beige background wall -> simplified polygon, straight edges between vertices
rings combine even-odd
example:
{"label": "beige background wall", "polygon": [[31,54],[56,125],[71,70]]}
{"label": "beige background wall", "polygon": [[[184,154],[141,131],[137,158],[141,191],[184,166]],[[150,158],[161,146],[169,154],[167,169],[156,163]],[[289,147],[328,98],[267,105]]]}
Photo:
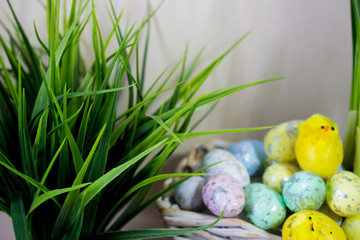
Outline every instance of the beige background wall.
{"label": "beige background wall", "polygon": [[[317,112],[328,116],[339,124],[341,137],[343,136],[346,122],[351,82],[351,33],[349,1],[327,0],[308,1],[268,0],[167,0],[157,14],[151,28],[150,48],[147,78],[150,82],[156,78],[167,65],[173,66],[182,58],[187,40],[189,44],[189,56],[194,56],[205,44],[207,46],[202,58],[199,70],[218,56],[228,47],[249,30],[254,30],[220,65],[208,80],[202,91],[209,92],[230,85],[239,85],[266,78],[285,77],[286,79],[244,90],[223,100],[201,126],[197,130],[201,131],[206,130],[263,126],[276,124],[293,119],[303,119]],[[14,6],[29,33],[33,32],[32,21],[34,17],[43,37],[45,32],[44,16],[40,14],[40,6],[36,0],[13,0]],[[125,7],[125,17],[122,23],[137,21],[141,22],[146,12],[146,0],[114,1],[118,9]],[[229,134],[215,137],[235,141],[245,138],[263,139],[264,131],[237,134]],[[0,227],[1,239],[12,239],[11,228],[7,217],[0,213]],[[106,20],[107,14],[102,1],[98,1],[98,14],[104,33],[109,30]],[[177,154],[187,152],[192,144],[209,141],[211,138],[202,138],[184,143],[178,150]],[[9,12],[4,0],[0,4],[0,11]],[[156,6],[159,1],[150,0],[151,6]],[[144,226],[155,226],[145,220]],[[91,37],[87,42],[91,47]],[[138,226],[136,221],[133,226]]]}

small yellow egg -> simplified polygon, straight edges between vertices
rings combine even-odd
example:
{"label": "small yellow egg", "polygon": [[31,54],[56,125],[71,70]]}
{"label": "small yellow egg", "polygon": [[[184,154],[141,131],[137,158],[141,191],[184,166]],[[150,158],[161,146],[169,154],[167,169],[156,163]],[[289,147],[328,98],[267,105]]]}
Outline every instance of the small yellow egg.
{"label": "small yellow egg", "polygon": [[332,176],[326,181],[326,191],[327,189],[326,199],[329,207],[337,214],[344,217],[348,217],[355,216],[360,214],[360,178],[355,174],[349,171],[341,171],[336,173]]}
{"label": "small yellow egg", "polygon": [[297,166],[287,163],[277,163],[268,167],[265,171],[263,175],[263,183],[269,186],[279,193],[282,194],[282,190],[285,183],[290,177],[293,174],[298,171],[300,170]]}
{"label": "small yellow egg", "polygon": [[269,131],[266,135],[264,139],[264,147],[268,157],[273,160],[280,162],[290,162],[296,159],[295,152],[295,143],[298,133],[299,123],[303,121],[297,120],[293,121],[285,122],[277,126]]}
{"label": "small yellow egg", "polygon": [[[283,163],[280,161],[276,161],[267,157],[265,160],[264,164],[264,168],[265,170],[272,165],[279,163]],[[294,165],[298,167],[298,163],[296,159],[292,160],[294,161],[287,162],[285,163],[290,163],[288,164]]]}
{"label": "small yellow egg", "polygon": [[360,215],[356,215],[358,216],[349,217],[345,219],[342,225],[342,228],[345,233],[347,240],[358,240],[360,237]]}
{"label": "small yellow egg", "polygon": [[293,214],[287,218],[283,226],[282,236],[284,240],[313,240],[318,239],[327,240],[346,240],[344,232],[340,226],[335,223],[332,219],[325,215],[319,212],[311,210],[305,210]]}

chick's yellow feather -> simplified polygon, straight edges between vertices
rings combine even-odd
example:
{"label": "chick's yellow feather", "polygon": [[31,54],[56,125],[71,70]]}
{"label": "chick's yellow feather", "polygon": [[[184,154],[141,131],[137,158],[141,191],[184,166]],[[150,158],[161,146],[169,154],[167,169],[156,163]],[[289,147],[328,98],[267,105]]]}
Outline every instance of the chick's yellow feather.
{"label": "chick's yellow feather", "polygon": [[301,169],[316,172],[320,177],[325,178],[334,174],[341,164],[343,159],[343,148],[341,140],[339,136],[337,125],[330,119],[320,114],[314,114],[299,126],[299,134],[296,140],[295,147],[296,157]]}

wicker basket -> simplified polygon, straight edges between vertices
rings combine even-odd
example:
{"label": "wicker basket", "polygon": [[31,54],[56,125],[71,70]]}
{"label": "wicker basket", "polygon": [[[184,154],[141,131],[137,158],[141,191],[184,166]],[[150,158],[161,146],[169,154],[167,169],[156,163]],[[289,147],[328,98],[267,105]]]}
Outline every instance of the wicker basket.
{"label": "wicker basket", "polygon": [[[205,230],[182,236],[173,237],[177,240],[197,239],[195,240],[206,239],[215,239],[213,240],[228,239],[240,240],[247,239],[256,239],[281,240],[280,233],[277,229],[271,233],[261,229],[246,221],[244,216],[240,214],[239,218],[223,218],[214,226]],[[169,193],[156,201],[159,211],[162,216],[165,223],[169,228],[173,229],[199,227],[209,224],[215,221],[218,218],[209,212],[195,212],[183,210],[174,202],[173,191]],[[206,146],[196,146],[191,149],[189,156],[180,161],[176,169],[176,172],[192,172],[199,167],[202,158],[209,150],[216,148],[227,148],[230,143],[225,141],[218,140],[210,143]],[[165,183],[165,187],[168,186],[179,179],[168,179]]]}

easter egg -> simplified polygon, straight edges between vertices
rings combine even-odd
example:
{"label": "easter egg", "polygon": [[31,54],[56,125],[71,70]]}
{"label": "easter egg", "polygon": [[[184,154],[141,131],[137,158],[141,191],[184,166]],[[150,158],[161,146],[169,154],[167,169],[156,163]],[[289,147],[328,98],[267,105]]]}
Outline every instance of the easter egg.
{"label": "easter egg", "polygon": [[244,192],[242,187],[234,178],[229,175],[223,174],[219,174],[209,177],[202,189],[202,197],[203,201],[209,210],[215,215],[220,216],[225,207],[224,217],[232,217],[236,216],[240,214],[244,207],[245,201],[245,197]]}
{"label": "easter egg", "polygon": [[338,169],[337,168],[336,172],[345,171],[347,170],[345,169],[344,165],[340,165]]}
{"label": "easter egg", "polygon": [[[272,165],[280,163],[284,163],[284,162],[278,161],[276,161],[267,157],[265,160],[264,164],[264,168],[265,170]],[[288,162],[285,162],[286,163],[293,165],[297,167],[298,167],[298,163],[296,159],[293,160]]]}
{"label": "easter egg", "polygon": [[263,229],[270,229],[274,228],[278,226],[282,223],[285,218],[286,214],[286,208],[283,201],[282,197],[275,191],[266,185],[261,183],[253,183],[248,186],[244,188],[245,196],[245,205],[244,212],[247,219],[255,225]]}
{"label": "easter egg", "polygon": [[343,221],[343,217],[338,215],[331,210],[328,205],[326,201],[325,200],[323,204],[317,211],[324,214],[329,217],[334,221],[340,226],[342,225]]}
{"label": "easter egg", "polygon": [[326,200],[330,208],[337,214],[341,216],[348,217],[355,216],[360,214],[360,178],[355,174],[351,172],[347,171],[342,171],[336,173],[328,179],[326,183],[327,191]]}
{"label": "easter egg", "polygon": [[279,193],[282,194],[283,187],[290,177],[292,175],[300,169],[294,165],[287,163],[278,163],[273,165],[272,165],[266,169],[263,175],[263,183],[267,185]]}
{"label": "easter egg", "polygon": [[239,160],[241,161],[246,168],[250,176],[261,176],[264,170],[264,162],[266,157],[266,153],[264,149],[264,145],[262,141],[247,139],[249,140],[245,140],[238,142],[233,143],[226,149],[230,152]]}
{"label": "easter egg", "polygon": [[293,174],[284,185],[282,194],[286,205],[291,211],[296,212],[304,210],[316,210],[320,208],[324,201],[326,196],[326,187],[325,183],[320,176],[312,172],[308,171],[300,171]]}
{"label": "easter egg", "polygon": [[284,240],[313,240],[317,239],[328,240],[346,240],[344,232],[340,226],[335,223],[332,219],[325,215],[317,211],[309,210],[305,210],[293,214],[287,218],[283,226],[282,231],[282,236]]}
{"label": "easter egg", "polygon": [[202,200],[202,196],[201,192],[203,187],[205,183],[205,179],[203,177],[199,176],[193,176],[188,179],[180,184],[175,190],[174,196],[176,201],[182,209],[187,210],[196,211],[200,211],[204,209],[205,208],[204,204]]}
{"label": "easter egg", "polygon": [[360,215],[358,215],[351,217],[347,217],[344,221],[342,225],[342,228],[346,236],[347,240],[358,240],[360,236]]}
{"label": "easter egg", "polygon": [[288,162],[292,161],[296,159],[295,150],[295,143],[299,130],[298,131],[299,124],[303,121],[299,120],[292,120],[294,121],[285,122],[268,131],[264,139],[264,147],[268,157],[273,160],[280,162]]}
{"label": "easter egg", "polygon": [[264,168],[265,170],[272,165],[279,163],[278,162],[268,157],[265,159],[264,166]]}
{"label": "easter egg", "polygon": [[[224,173],[229,175],[233,177],[238,181],[241,186],[247,186],[250,182],[250,177],[244,165],[238,160],[236,158],[233,154],[226,150],[222,149],[214,149],[206,154],[203,158],[201,162],[201,167],[205,167],[218,162],[222,162],[203,170],[203,173],[207,173],[213,175]],[[204,176],[206,179],[210,176]]]}

